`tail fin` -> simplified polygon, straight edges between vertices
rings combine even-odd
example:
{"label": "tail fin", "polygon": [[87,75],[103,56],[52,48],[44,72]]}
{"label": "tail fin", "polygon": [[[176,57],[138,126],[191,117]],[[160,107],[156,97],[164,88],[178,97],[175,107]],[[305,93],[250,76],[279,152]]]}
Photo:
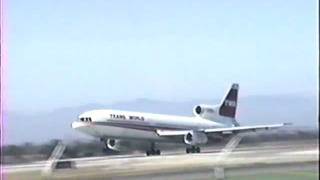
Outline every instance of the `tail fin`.
{"label": "tail fin", "polygon": [[236,113],[237,103],[238,95],[239,85],[234,83],[231,87],[230,89],[223,100],[222,101],[219,110],[219,115],[232,118],[235,118]]}

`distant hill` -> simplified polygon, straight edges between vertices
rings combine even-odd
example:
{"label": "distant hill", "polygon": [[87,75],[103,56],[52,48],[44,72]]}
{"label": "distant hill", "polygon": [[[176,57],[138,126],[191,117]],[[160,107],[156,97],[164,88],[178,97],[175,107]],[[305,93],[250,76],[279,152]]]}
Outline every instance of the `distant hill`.
{"label": "distant hill", "polygon": [[[193,107],[198,104],[215,104],[220,102],[216,99],[208,100],[195,100],[183,102],[172,102],[144,99],[138,99],[131,101],[114,103],[105,105],[99,104],[91,104],[75,107],[67,107],[53,110],[49,112],[43,112],[31,114],[25,114],[11,111],[5,113],[5,144],[17,144],[27,142],[39,143],[47,141],[54,138],[68,140],[84,138],[88,137],[72,130],[70,126],[71,122],[77,119],[77,116],[81,113],[88,110],[105,108],[149,112],[191,116]],[[238,120],[242,125],[287,122],[292,122],[296,128],[306,127],[311,128],[317,128],[317,102],[316,97],[306,97],[293,95],[287,96],[280,95],[278,96],[250,96],[240,98],[237,113]]]}

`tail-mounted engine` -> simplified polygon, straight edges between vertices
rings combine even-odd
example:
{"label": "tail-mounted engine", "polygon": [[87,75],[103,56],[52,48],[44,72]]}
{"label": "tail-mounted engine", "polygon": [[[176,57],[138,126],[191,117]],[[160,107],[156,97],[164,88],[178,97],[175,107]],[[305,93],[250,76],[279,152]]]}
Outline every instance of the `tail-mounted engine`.
{"label": "tail-mounted engine", "polygon": [[213,118],[218,115],[217,114],[218,108],[214,106],[208,105],[198,105],[194,107],[193,111],[194,115],[202,118],[209,119]]}

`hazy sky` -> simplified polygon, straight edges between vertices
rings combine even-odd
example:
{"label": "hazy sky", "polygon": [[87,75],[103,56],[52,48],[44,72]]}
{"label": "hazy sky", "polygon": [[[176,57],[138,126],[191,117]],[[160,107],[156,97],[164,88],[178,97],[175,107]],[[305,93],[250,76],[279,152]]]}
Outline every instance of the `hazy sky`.
{"label": "hazy sky", "polygon": [[7,0],[8,33],[8,95],[9,110],[38,110],[92,103],[108,103],[139,98],[148,98],[162,100],[184,101],[192,99],[220,97],[232,82],[240,83],[241,95],[278,94],[297,93],[306,95],[316,93],[317,77],[317,42],[318,38],[317,23],[317,1],[308,0],[290,1],[271,0],[267,1],[218,1],[183,0],[179,1],[165,0],[152,1],[128,0],[57,0],[29,1]]}

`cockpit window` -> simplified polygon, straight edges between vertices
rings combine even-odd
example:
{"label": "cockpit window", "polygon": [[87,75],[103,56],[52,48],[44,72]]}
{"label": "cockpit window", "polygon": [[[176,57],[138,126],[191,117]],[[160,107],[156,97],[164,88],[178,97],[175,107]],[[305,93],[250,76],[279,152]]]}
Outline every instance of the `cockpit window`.
{"label": "cockpit window", "polygon": [[80,121],[87,122],[92,122],[92,121],[91,117],[82,117],[81,116]]}
{"label": "cockpit window", "polygon": [[92,121],[91,117],[80,117],[79,120],[83,122],[92,122]]}

